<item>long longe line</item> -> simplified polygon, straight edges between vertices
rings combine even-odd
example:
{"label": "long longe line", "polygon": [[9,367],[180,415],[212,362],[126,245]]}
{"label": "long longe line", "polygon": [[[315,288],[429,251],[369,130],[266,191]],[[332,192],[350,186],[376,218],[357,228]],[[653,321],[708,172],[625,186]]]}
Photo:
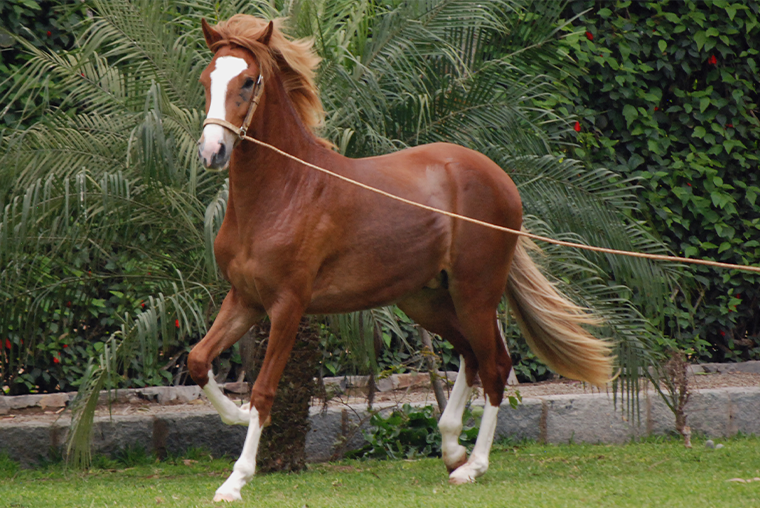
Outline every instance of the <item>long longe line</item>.
{"label": "long longe line", "polygon": [[443,210],[406,199],[362,183],[303,160],[267,143],[243,134],[241,138],[260,145],[301,164],[359,187],[403,203],[433,212],[493,229],[544,242],[562,246],[609,254],[664,261],[694,264],[760,273],[760,267],[717,262],[708,260],[635,252],[592,246],[548,238],[520,230],[516,230]]}

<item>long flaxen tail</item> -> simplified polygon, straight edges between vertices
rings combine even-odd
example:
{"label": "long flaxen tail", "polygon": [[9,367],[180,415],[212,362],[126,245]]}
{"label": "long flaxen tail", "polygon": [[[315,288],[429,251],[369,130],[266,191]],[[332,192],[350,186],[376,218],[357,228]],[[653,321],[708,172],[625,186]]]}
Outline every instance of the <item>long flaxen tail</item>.
{"label": "long flaxen tail", "polygon": [[598,325],[601,320],[562,295],[544,275],[528,253],[541,250],[530,240],[522,236],[518,242],[508,281],[506,294],[513,314],[531,350],[547,365],[558,374],[570,378],[585,381],[598,386],[604,385],[611,379],[613,360],[609,344],[591,335],[582,325]]}

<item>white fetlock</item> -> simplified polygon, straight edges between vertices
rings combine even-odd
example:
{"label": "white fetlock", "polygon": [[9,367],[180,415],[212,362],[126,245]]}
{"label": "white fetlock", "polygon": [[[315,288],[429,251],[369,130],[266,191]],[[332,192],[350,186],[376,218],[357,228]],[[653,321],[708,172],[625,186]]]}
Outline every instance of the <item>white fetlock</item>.
{"label": "white fetlock", "polygon": [[209,370],[209,379],[203,390],[206,396],[218,412],[223,422],[229,425],[239,425],[248,426],[250,421],[250,403],[243,407],[239,407],[223,393],[214,379],[213,375],[213,371]]}

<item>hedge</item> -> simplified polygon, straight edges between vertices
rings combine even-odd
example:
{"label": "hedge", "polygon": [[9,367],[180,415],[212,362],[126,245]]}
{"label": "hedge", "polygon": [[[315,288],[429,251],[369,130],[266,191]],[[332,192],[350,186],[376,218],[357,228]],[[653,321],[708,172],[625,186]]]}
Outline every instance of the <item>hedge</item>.
{"label": "hedge", "polygon": [[[564,38],[568,53],[584,71],[579,75],[564,77],[569,96],[554,99],[561,115],[576,115],[577,145],[567,151],[594,166],[604,166],[640,180],[640,215],[677,255],[740,264],[760,265],[760,197],[758,94],[760,35],[760,3],[754,0],[733,3],[727,0],[642,2],[574,0],[567,4],[563,17],[571,21]],[[688,266],[681,287],[674,289],[671,305],[665,309],[651,309],[650,317],[683,348],[692,349],[700,358],[721,361],[760,359],[759,276],[745,272]]]}

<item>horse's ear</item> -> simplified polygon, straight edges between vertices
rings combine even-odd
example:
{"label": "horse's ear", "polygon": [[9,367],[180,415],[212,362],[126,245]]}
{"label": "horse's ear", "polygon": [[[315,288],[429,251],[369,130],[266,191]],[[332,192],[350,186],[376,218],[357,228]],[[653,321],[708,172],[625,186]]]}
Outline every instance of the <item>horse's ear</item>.
{"label": "horse's ear", "polygon": [[214,44],[221,40],[222,36],[213,28],[209,25],[205,18],[202,18],[202,29],[205,40],[208,47],[212,49]]}
{"label": "horse's ear", "polygon": [[260,42],[266,46],[268,46],[272,35],[274,26],[273,25],[273,21],[270,21],[263,35],[259,40],[259,42]]}

